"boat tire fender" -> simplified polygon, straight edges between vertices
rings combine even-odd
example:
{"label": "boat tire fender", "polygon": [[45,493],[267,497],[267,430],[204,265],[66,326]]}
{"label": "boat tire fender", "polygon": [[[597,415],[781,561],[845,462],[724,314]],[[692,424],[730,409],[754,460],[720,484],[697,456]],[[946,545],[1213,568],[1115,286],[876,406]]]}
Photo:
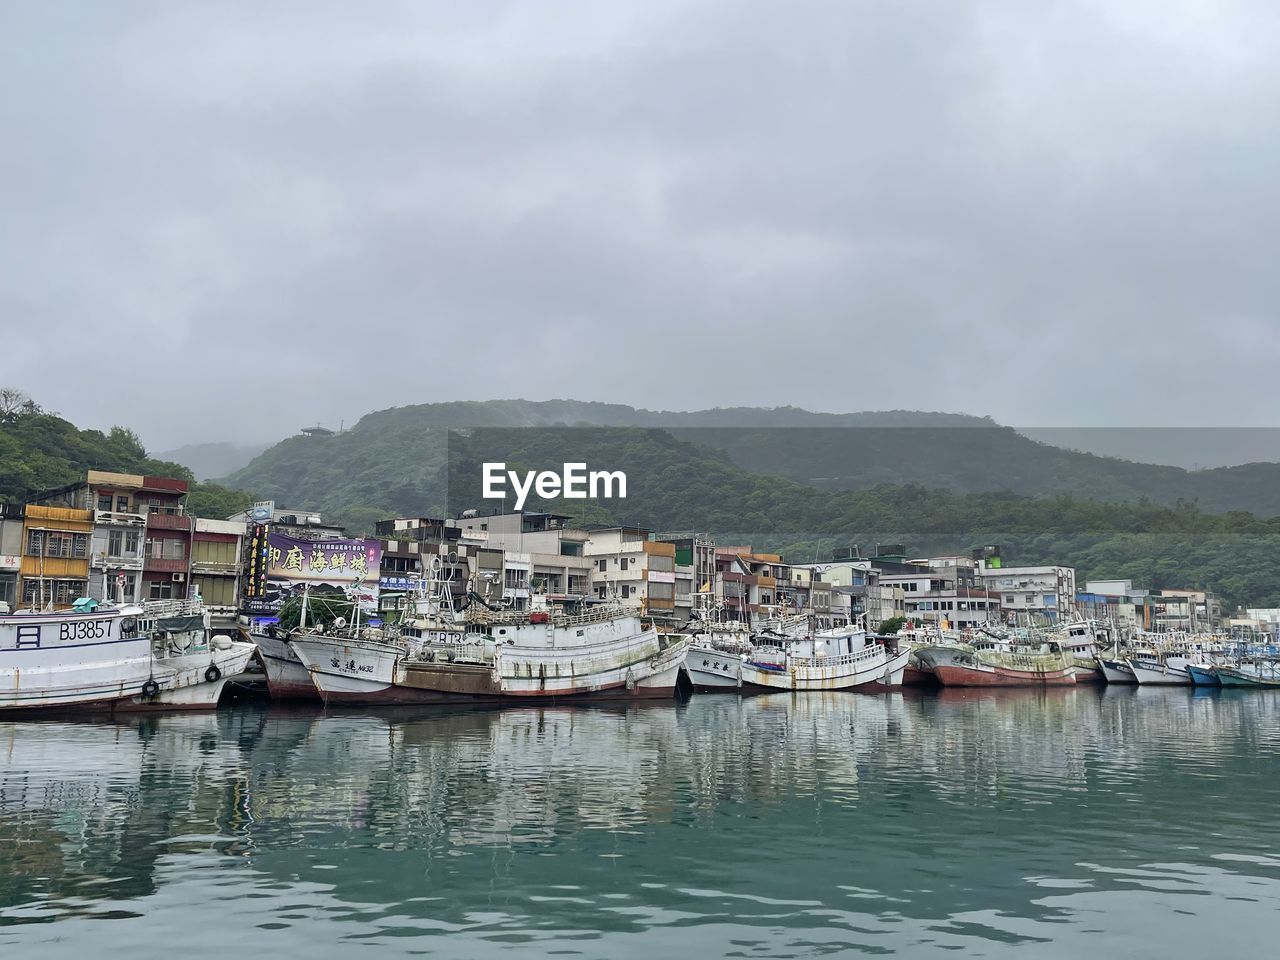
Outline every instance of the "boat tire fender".
{"label": "boat tire fender", "polygon": [[155,698],[160,693],[160,686],[153,678],[148,680],[142,685],[141,692],[142,697],[149,700]]}
{"label": "boat tire fender", "polygon": [[220,679],[222,675],[221,670],[214,664],[210,664],[204,673],[204,677],[207,682],[213,683]]}

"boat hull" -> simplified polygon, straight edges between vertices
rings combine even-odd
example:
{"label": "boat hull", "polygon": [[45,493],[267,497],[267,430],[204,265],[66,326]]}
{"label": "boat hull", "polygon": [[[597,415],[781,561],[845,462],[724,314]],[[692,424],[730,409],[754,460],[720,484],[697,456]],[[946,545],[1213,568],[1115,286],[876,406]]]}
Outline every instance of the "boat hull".
{"label": "boat hull", "polygon": [[789,691],[794,692],[850,690],[869,692],[900,687],[911,655],[906,649],[892,655],[880,648],[868,648],[868,655],[830,658],[799,658],[779,668],[749,661],[742,662],[742,689],[749,692]]}
{"label": "boat hull", "polygon": [[934,667],[934,672],[943,686],[960,687],[1034,687],[1075,685],[1076,681],[1074,667],[1064,667],[1060,669],[1043,671],[1021,670],[985,665],[961,665],[953,663]]}
{"label": "boat hull", "polygon": [[500,648],[494,659],[488,662],[407,659],[403,648],[393,645],[319,638],[296,638],[293,643],[326,703],[353,705],[542,702],[590,700],[632,701],[673,698],[688,650],[688,640],[666,641],[651,633],[619,650],[585,648],[576,650]]}
{"label": "boat hull", "polygon": [[1122,684],[1133,685],[1138,683],[1137,679],[1128,663],[1123,660],[1108,659],[1099,657],[1097,662],[1107,684]]}
{"label": "boat hull", "polygon": [[269,693],[273,700],[320,700],[320,694],[313,681],[310,673],[285,638],[264,633],[253,633],[252,638],[257,645],[264,669]]}
{"label": "boat hull", "polygon": [[1162,663],[1147,662],[1131,659],[1128,662],[1139,684],[1157,686],[1189,686],[1192,682],[1190,675],[1185,668]]}
{"label": "boat hull", "polygon": [[1195,665],[1188,664],[1186,670],[1194,686],[1220,686],[1221,682],[1213,667],[1199,664]]}

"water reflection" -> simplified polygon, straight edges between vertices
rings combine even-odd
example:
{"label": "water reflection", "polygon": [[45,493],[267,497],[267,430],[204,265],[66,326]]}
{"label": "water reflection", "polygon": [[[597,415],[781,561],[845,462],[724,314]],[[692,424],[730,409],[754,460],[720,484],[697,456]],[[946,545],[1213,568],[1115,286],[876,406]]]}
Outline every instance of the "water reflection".
{"label": "water reflection", "polygon": [[1032,947],[1038,956],[1092,949],[1178,957],[1247,949],[1271,929],[1280,899],[1280,830],[1275,824],[1280,700],[1263,692],[1114,689],[1036,691],[945,691],[939,695],[696,697],[685,705],[624,709],[547,708],[350,715],[243,708],[210,716],[148,718],[132,724],[0,723],[0,942],[56,956],[118,948],[139,955],[223,953],[229,948],[327,956],[363,943],[453,957],[488,956],[514,945],[582,955],[812,956],[844,950],[917,953],[956,948],[989,954]]}

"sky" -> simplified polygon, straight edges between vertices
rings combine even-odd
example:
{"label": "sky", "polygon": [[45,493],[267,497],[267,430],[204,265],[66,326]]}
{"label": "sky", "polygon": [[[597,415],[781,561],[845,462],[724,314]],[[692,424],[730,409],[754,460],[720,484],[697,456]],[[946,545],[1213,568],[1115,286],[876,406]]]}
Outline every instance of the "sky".
{"label": "sky", "polygon": [[349,425],[370,409],[457,399],[572,397],[663,409],[792,405],[827,411],[906,408],[975,413],[1020,426],[1277,426],[1280,275],[1273,262],[1280,204],[1280,5],[1226,0],[884,0],[557,2],[59,2],[8,0],[0,14],[0,380],[83,426],[131,425],[154,450],[200,441],[278,439],[308,424]]}

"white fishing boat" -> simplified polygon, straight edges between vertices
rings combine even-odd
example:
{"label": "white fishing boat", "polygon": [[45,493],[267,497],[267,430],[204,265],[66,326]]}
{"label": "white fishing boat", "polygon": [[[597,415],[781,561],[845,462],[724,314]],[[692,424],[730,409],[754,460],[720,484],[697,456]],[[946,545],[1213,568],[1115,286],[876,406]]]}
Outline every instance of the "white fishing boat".
{"label": "white fishing boat", "polygon": [[691,647],[686,663],[696,690],[737,690],[743,692],[842,690],[857,689],[870,690],[900,687],[911,653],[909,648],[894,649],[858,628],[840,627],[801,638],[756,636],[750,650],[739,652],[705,646]]}
{"label": "white fishing boat", "polygon": [[1126,684],[1131,685],[1139,683],[1128,661],[1114,654],[1110,656],[1097,656],[1097,662],[1107,684]]}
{"label": "white fishing boat", "polygon": [[373,704],[408,703],[416,704],[527,700],[602,699],[625,700],[672,697],[690,643],[687,634],[661,634],[637,612],[609,603],[572,613],[548,609],[523,612],[472,610],[464,617],[453,612],[447,582],[430,575],[397,629],[355,628],[347,635],[295,634],[290,642],[326,702]]}
{"label": "white fishing boat", "polygon": [[259,651],[266,677],[269,692],[272,699],[287,700],[316,700],[321,697],[306,667],[293,649],[288,632],[272,626],[260,631],[254,631],[251,636]]}
{"label": "white fishing boat", "polygon": [[1191,661],[1187,656],[1156,651],[1151,653],[1132,655],[1127,658],[1127,663],[1132,670],[1139,685],[1192,685],[1192,679],[1186,665]]}
{"label": "white fishing boat", "polygon": [[71,610],[0,613],[0,710],[26,710],[44,708],[111,710],[204,709],[215,707],[226,679],[243,672],[254,650],[253,644],[237,641],[226,635],[211,635],[208,614],[197,602],[165,601],[140,605],[102,606],[84,599]]}

